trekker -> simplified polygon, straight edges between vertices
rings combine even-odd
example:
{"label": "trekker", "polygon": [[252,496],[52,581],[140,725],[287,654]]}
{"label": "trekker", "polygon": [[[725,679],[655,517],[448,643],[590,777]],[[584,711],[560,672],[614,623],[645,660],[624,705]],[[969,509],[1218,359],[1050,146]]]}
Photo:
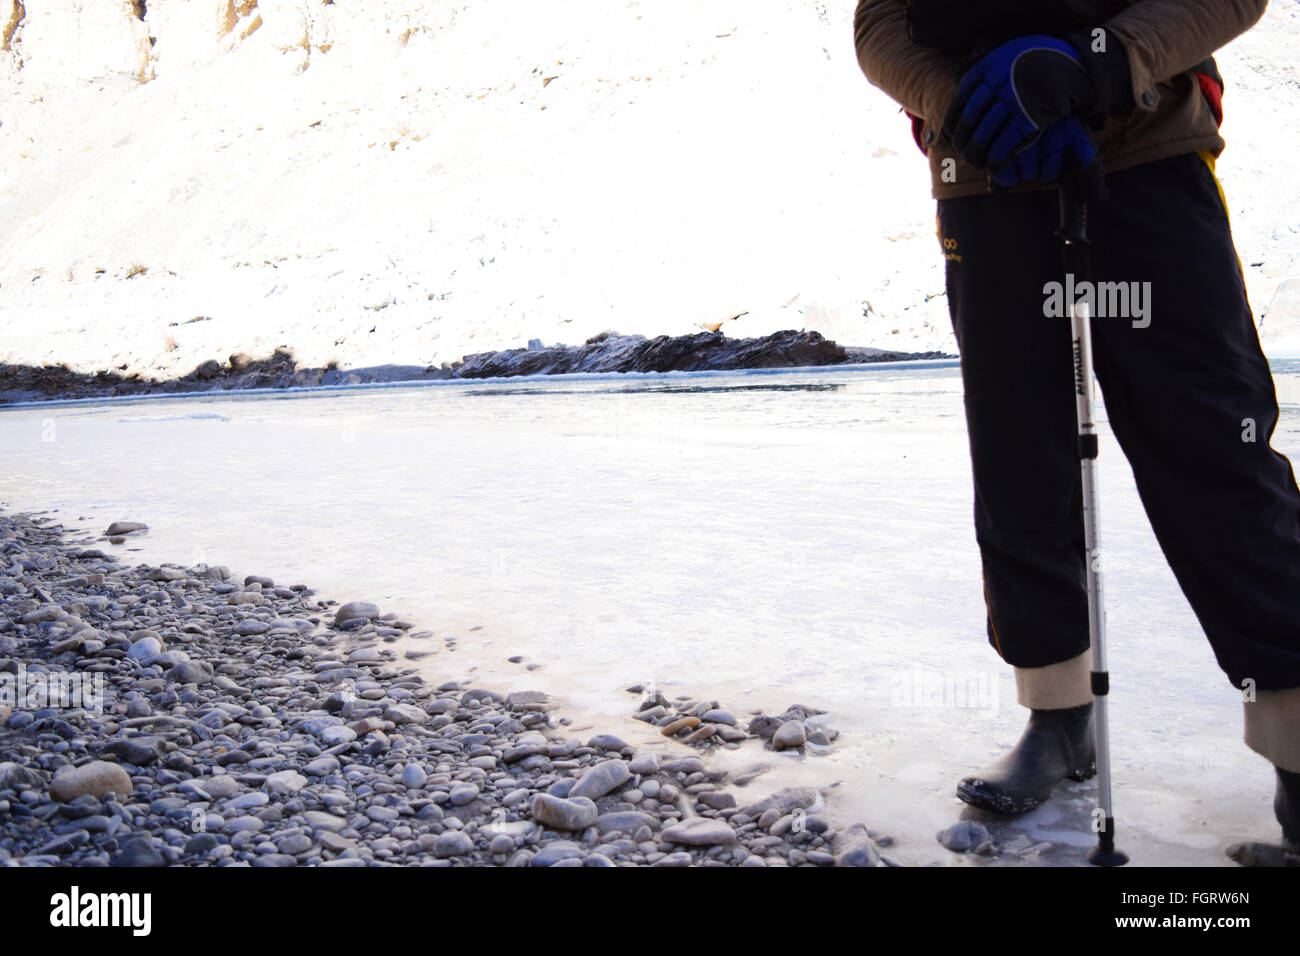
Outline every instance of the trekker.
{"label": "trekker", "polygon": [[903,106],[930,164],[951,320],[960,351],[989,642],[1014,670],[1018,701],[1030,711],[1027,728],[1011,753],[957,785],[961,800],[1003,814],[1020,814],[1044,802],[1062,778],[1085,779],[1095,773],[1085,557],[1069,321],[1051,307],[1045,288],[1061,279],[1054,181],[1068,174],[1088,181],[1092,269],[1097,291],[1108,282],[1110,315],[1094,304],[1092,330],[1096,372],[1114,434],[1132,466],[1140,496],[1162,550],[1232,685],[1244,694],[1245,743],[1276,767],[1275,811],[1286,841],[1300,848],[1300,497],[1289,461],[1269,445],[1279,415],[1273,379],[1261,350],[1213,163],[1225,145],[1218,131],[1223,87],[1211,54],[1259,21],[1268,0],[859,0],[853,22],[859,62],[868,79]]}

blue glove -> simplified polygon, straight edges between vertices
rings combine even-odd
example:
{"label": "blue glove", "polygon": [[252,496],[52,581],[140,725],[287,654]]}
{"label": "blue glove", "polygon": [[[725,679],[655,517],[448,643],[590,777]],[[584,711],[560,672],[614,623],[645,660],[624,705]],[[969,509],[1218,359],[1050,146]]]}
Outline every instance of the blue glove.
{"label": "blue glove", "polygon": [[1046,36],[1026,36],[1005,43],[979,60],[963,77],[942,124],[954,149],[971,165],[999,170],[1009,157],[1050,124],[1071,116],[1089,114],[1097,104],[1097,90],[1078,50],[1067,42]]}
{"label": "blue glove", "polygon": [[[1073,116],[1049,125],[1036,138],[1016,152],[994,177],[997,184],[1008,188],[1024,182],[1054,183],[1064,175],[1081,177],[1085,182],[1091,182],[1100,176],[1100,167],[1095,149],[1082,122]],[[1095,194],[1096,190],[1085,187],[1084,195]]]}

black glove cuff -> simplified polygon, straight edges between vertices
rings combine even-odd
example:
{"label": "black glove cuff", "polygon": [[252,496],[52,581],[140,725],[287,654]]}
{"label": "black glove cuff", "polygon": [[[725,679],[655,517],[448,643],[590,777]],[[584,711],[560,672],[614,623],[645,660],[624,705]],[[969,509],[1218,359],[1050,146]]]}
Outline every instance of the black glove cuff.
{"label": "black glove cuff", "polygon": [[1110,31],[1104,31],[1105,51],[1100,53],[1094,50],[1093,34],[1092,30],[1081,30],[1064,35],[1063,39],[1078,51],[1093,82],[1096,93],[1096,100],[1090,115],[1097,116],[1112,113],[1123,113],[1133,108],[1132,78],[1127,52],[1116,36]]}

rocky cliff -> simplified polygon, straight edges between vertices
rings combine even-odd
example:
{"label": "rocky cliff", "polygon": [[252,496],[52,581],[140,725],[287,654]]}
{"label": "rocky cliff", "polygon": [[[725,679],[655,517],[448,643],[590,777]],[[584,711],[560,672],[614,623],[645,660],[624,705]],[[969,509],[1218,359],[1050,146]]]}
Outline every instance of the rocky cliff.
{"label": "rocky cliff", "polygon": [[[903,350],[952,349],[925,166],[896,107],[860,75],[851,45],[851,3],[775,0],[612,2],[608,0],[0,0],[0,361],[158,374],[186,373],[205,360],[287,346],[306,364],[437,363],[529,341],[579,342],[607,328],[654,336],[718,328],[737,338],[803,327],[842,342]],[[1284,279],[1300,275],[1294,155],[1300,154],[1300,84],[1292,52],[1300,38],[1296,4],[1274,4],[1264,23],[1223,52],[1230,146],[1221,163],[1256,310],[1265,313]]]}

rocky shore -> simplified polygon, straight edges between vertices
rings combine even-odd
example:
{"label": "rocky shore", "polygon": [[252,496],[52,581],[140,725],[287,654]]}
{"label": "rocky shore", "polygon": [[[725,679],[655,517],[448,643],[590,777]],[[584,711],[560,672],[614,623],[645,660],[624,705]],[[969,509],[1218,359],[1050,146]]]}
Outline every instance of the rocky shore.
{"label": "rocky shore", "polygon": [[58,366],[0,365],[0,404],[57,399],[324,386],[600,372],[654,372],[803,367],[952,357],[940,352],[909,353],[870,348],[841,346],[815,332],[784,331],[756,338],[735,339],[718,332],[653,337],[601,333],[579,346],[545,345],[534,339],[529,348],[479,352],[440,366],[388,365],[350,369],[299,366],[291,351],[279,348],[269,357],[255,359],[243,353],[232,354],[224,363],[212,358],[180,378],[158,380],[106,369],[89,374]]}
{"label": "rocky shore", "polygon": [[[434,685],[412,666],[435,635],[361,600],[338,605],[299,583],[287,587],[255,574],[236,578],[224,567],[126,566],[101,549],[100,543],[41,516],[0,513],[0,865],[161,866],[370,866],[812,866],[893,864],[879,852],[890,841],[857,824],[838,831],[825,819],[823,795],[801,786],[745,801],[743,787],[761,771],[733,778],[709,766],[708,751],[761,736],[768,748],[819,752],[836,734],[811,707],[742,722],[716,701],[670,700],[639,686],[636,717],[701,753],[627,743],[614,734],[571,735],[562,709],[540,692],[495,693],[452,679]],[[125,525],[109,529],[117,538],[146,531]]]}

